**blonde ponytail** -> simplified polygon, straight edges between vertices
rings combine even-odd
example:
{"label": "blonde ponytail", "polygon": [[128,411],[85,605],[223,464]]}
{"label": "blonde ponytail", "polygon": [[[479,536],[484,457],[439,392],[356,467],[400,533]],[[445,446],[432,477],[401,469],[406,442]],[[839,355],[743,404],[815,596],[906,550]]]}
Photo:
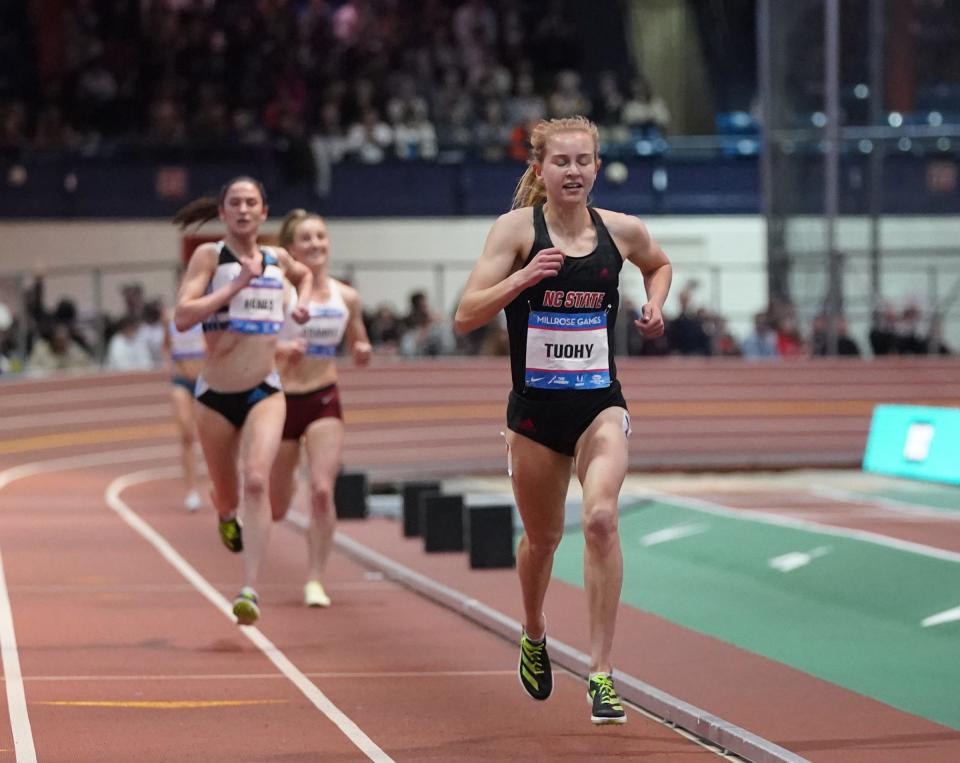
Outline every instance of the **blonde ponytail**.
{"label": "blonde ponytail", "polygon": [[545,187],[542,181],[537,175],[534,166],[530,164],[520,179],[514,193],[511,209],[516,209],[524,207],[542,205],[546,200],[546,194]]}
{"label": "blonde ponytail", "polygon": [[530,139],[531,149],[527,168],[517,185],[515,190],[511,209],[517,209],[521,207],[543,205],[546,201],[546,190],[542,181],[537,175],[533,165],[542,164],[545,154],[547,140],[558,133],[576,131],[586,132],[593,139],[595,154],[599,160],[599,135],[597,126],[584,116],[574,116],[572,117],[538,121],[532,130]]}

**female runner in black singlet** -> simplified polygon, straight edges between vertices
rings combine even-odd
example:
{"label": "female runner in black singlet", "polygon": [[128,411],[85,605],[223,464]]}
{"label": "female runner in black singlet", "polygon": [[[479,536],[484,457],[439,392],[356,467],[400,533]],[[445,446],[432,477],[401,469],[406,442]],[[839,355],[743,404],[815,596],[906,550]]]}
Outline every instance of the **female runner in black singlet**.
{"label": "female runner in black singlet", "polygon": [[625,259],[641,270],[648,298],[636,326],[646,338],[663,334],[662,308],[672,279],[671,263],[640,219],[587,205],[600,166],[597,129],[588,119],[578,117],[539,122],[531,137],[532,157],[515,193],[513,210],[500,217],[491,228],[481,255],[470,276],[456,314],[456,331],[465,333],[484,325],[504,308],[507,318],[513,383],[507,410],[509,464],[514,494],[525,530],[516,555],[525,615],[520,641],[519,679],[529,695],[543,701],[552,692],[552,675],[546,647],[546,623],[542,607],[552,571],[553,556],[563,534],[565,501],[572,469],[583,490],[584,576],[590,619],[591,664],[588,691],[592,704],[592,721],[597,724],[622,723],[626,717],[613,685],[611,652],[623,574],[623,563],[618,532],[618,497],[627,469],[629,418],[617,378],[613,352],[620,269]]}

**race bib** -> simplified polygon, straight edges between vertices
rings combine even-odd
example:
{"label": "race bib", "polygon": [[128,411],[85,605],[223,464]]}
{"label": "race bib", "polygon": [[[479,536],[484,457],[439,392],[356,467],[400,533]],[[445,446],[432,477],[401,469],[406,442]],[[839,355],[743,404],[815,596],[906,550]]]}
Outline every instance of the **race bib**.
{"label": "race bib", "polygon": [[229,331],[246,334],[278,334],[283,323],[283,289],[281,279],[261,277],[252,280],[231,299],[229,307]]}
{"label": "race bib", "polygon": [[531,312],[528,321],[526,352],[525,384],[529,387],[544,389],[595,389],[610,387],[609,356],[607,330],[607,316],[605,312],[573,314],[542,312]]}
{"label": "race bib", "polygon": [[343,308],[326,306],[319,307],[311,305],[309,319],[303,328],[303,333],[307,343],[306,355],[328,357],[335,356],[339,345],[343,337],[347,316],[347,312]]}

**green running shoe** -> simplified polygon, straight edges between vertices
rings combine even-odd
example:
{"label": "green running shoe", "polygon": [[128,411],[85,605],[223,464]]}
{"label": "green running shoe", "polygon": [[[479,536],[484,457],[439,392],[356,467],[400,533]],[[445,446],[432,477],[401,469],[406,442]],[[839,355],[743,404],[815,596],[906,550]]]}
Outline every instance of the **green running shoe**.
{"label": "green running shoe", "polygon": [[258,620],[260,613],[258,605],[258,597],[254,589],[249,587],[244,587],[233,601],[233,613],[237,618],[238,625],[251,625]]}
{"label": "green running shoe", "polygon": [[614,687],[612,676],[605,673],[598,673],[590,677],[588,681],[588,700],[592,705],[592,712],[591,719],[593,723],[598,725],[607,724],[622,724],[626,722],[626,718],[624,709]]}
{"label": "green running shoe", "polygon": [[242,527],[235,516],[227,520],[219,519],[218,528],[221,539],[226,548],[235,553],[243,551],[242,532]]}
{"label": "green running shoe", "polygon": [[518,665],[518,674],[520,682],[526,692],[535,700],[545,700],[550,696],[553,687],[551,666],[547,650],[545,635],[540,643],[535,643],[528,638],[525,632],[522,632],[520,642],[520,657]]}

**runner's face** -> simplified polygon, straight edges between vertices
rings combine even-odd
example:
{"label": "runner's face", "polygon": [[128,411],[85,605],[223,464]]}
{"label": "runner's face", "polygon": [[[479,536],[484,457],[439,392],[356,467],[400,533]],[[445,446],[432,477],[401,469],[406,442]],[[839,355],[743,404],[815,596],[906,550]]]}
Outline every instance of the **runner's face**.
{"label": "runner's face", "polygon": [[329,241],[325,223],[320,219],[313,217],[309,217],[298,224],[295,230],[290,253],[299,261],[313,269],[326,266],[329,255]]}
{"label": "runner's face", "polygon": [[226,225],[229,231],[238,236],[246,236],[255,235],[267,216],[267,208],[264,204],[260,191],[255,184],[245,181],[240,181],[230,186],[220,207],[220,218]]}
{"label": "runner's face", "polygon": [[548,200],[555,204],[585,203],[594,184],[599,167],[594,140],[590,134],[581,130],[575,130],[558,133],[549,137],[546,142],[543,162],[538,171],[544,183]]}

